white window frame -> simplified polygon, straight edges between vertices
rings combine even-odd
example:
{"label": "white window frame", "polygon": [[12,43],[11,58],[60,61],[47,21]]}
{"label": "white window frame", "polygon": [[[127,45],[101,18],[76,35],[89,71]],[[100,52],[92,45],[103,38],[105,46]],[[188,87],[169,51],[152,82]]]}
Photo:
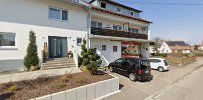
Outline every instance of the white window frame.
{"label": "white window frame", "polygon": [[0,46],[0,49],[17,49],[17,34],[13,32],[0,32],[0,34],[4,33],[8,34],[13,33],[11,34],[15,34],[15,46]]}
{"label": "white window frame", "polygon": [[[49,5],[48,12],[48,19],[56,21],[69,22],[69,10],[56,7],[50,6]],[[50,10],[51,8],[54,9],[60,10],[60,19],[50,18]],[[62,20],[63,13],[61,12],[63,11],[67,11],[68,16],[67,14],[67,20]]]}

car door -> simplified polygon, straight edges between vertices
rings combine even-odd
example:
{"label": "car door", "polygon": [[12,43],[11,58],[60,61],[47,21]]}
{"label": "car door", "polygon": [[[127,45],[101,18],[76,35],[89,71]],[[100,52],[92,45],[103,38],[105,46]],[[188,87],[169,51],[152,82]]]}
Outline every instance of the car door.
{"label": "car door", "polygon": [[158,69],[159,66],[161,61],[157,59],[151,59],[150,62],[151,68],[156,69]]}

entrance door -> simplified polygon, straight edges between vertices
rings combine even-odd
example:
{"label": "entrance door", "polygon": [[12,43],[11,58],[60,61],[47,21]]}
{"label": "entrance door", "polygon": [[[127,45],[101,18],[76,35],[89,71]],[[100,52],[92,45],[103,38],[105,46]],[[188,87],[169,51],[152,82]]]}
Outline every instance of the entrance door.
{"label": "entrance door", "polygon": [[59,37],[51,36],[49,38],[49,57],[52,58],[56,58],[63,57],[67,56],[67,38],[63,37]]}

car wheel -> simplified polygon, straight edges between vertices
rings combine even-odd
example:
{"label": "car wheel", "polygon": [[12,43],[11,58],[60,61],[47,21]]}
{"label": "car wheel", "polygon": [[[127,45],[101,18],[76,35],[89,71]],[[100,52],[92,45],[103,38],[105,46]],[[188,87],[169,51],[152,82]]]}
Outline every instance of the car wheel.
{"label": "car wheel", "polygon": [[164,70],[164,68],[163,67],[159,67],[158,70],[159,72],[163,72]]}
{"label": "car wheel", "polygon": [[136,79],[136,77],[134,73],[130,73],[129,75],[129,79],[134,82]]}
{"label": "car wheel", "polygon": [[110,66],[109,69],[110,72],[114,72],[114,70],[112,66]]}

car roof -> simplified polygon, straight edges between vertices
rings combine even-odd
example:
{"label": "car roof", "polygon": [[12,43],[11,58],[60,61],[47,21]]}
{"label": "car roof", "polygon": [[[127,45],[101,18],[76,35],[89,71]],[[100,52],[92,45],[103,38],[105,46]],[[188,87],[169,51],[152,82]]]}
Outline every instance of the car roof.
{"label": "car roof", "polygon": [[123,59],[130,60],[136,60],[138,61],[143,60],[147,60],[143,58],[125,58]]}
{"label": "car roof", "polygon": [[155,59],[162,60],[166,60],[163,58],[147,58],[150,59]]}

